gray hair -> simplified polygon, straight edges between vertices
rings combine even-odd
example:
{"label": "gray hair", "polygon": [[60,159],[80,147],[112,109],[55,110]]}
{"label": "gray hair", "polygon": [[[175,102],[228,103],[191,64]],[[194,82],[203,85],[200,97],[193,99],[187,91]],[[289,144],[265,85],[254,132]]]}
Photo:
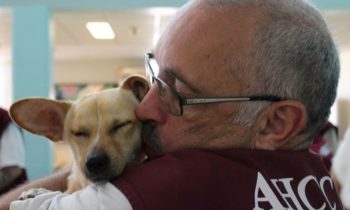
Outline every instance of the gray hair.
{"label": "gray hair", "polygon": [[[325,22],[317,10],[303,0],[202,0],[212,5],[216,5],[219,8],[224,8],[224,5],[236,4],[254,6],[261,8],[262,16],[257,25],[257,31],[248,58],[242,58],[246,64],[248,69],[245,74],[241,76],[246,83],[242,93],[246,95],[275,95],[280,97],[299,101],[304,104],[308,115],[307,125],[302,133],[306,138],[310,138],[324,125],[328,118],[330,113],[330,109],[335,100],[340,68],[338,53],[336,47]],[[240,104],[240,112],[234,121],[243,124],[250,124],[263,108],[264,108],[270,103],[252,102]]]}

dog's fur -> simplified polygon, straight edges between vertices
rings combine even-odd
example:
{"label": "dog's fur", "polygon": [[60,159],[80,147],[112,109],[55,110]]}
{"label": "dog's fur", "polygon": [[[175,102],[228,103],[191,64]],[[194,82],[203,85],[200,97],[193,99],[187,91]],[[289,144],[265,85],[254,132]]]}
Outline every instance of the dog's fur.
{"label": "dog's fur", "polygon": [[18,125],[32,133],[44,136],[55,142],[63,140],[68,142],[74,154],[74,163],[71,174],[68,180],[68,184],[66,193],[72,193],[88,185],[90,181],[95,183],[108,181],[120,175],[125,167],[138,159],[141,154],[141,124],[136,118],[134,111],[139,102],[149,89],[148,83],[143,77],[134,75],[129,77],[117,88],[106,90],[86,96],[74,102],[69,102],[45,99],[43,98],[29,98],[18,101],[11,106],[10,111],[11,116]]}

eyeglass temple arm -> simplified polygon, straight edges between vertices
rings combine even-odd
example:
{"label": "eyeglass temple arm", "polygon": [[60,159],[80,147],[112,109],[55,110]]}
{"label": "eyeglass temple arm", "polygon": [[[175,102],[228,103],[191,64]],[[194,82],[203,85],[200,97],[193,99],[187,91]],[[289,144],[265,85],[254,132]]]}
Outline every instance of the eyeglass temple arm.
{"label": "eyeglass temple arm", "polygon": [[231,97],[211,98],[185,98],[185,99],[181,101],[183,105],[205,104],[215,103],[226,102],[231,102],[250,101],[271,101],[273,102],[283,100],[282,98],[275,96],[251,96],[249,97]]}

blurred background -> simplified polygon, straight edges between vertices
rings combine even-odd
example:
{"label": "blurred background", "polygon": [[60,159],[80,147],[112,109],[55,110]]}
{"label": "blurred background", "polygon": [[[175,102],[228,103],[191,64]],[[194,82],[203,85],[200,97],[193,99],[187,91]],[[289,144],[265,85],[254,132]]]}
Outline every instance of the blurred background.
{"label": "blurred background", "polygon": [[[144,53],[153,49],[165,25],[176,11],[178,7],[186,3],[186,0],[134,0],[124,1],[116,0],[112,1],[82,0],[69,1],[65,0],[25,0],[0,0],[0,106],[7,108],[16,100],[24,97],[37,96],[71,100],[87,93],[97,91],[107,87],[117,86],[120,80],[131,73],[144,73],[143,60]],[[337,100],[332,110],[330,121],[339,127],[339,136],[342,137],[346,127],[350,126],[350,0],[312,0],[313,4],[320,9],[336,40],[341,56],[341,75]],[[25,132],[26,162],[30,179],[36,179],[70,163],[71,159],[71,152],[64,143],[54,144],[43,138]],[[106,30],[107,34],[94,34],[88,30],[96,22],[107,25],[107,29],[97,27],[97,33]]]}

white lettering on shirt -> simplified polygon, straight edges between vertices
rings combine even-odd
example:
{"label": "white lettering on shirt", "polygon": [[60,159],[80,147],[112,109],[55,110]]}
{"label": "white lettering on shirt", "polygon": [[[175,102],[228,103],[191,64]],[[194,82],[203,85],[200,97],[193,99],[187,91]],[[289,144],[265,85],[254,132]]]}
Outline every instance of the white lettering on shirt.
{"label": "white lettering on shirt", "polygon": [[[323,210],[327,208],[327,205],[330,209],[335,210],[336,208],[336,203],[330,201],[325,190],[325,186],[328,185],[334,190],[332,179],[328,176],[324,176],[319,180],[315,177],[310,175],[305,177],[297,183],[294,183],[297,188],[293,190],[292,186],[293,178],[287,177],[288,178],[274,179],[266,180],[264,176],[258,171],[257,178],[254,196],[255,205],[253,210],[265,210],[258,205],[262,203],[267,202],[271,205],[271,210],[279,210],[284,209],[286,210],[303,209],[302,204],[310,210]],[[317,205],[317,207],[315,203],[313,206],[310,202],[311,198],[307,196],[306,192],[311,183],[314,184],[311,186],[317,186],[322,193],[324,197],[324,202]]]}
{"label": "white lettering on shirt", "polygon": [[[258,206],[259,202],[268,202],[271,204],[272,208],[272,210],[278,210],[285,209],[281,204],[278,199],[277,197],[269,186],[267,182],[262,175],[258,171],[257,181],[255,191],[255,206],[253,210],[265,210]],[[263,195],[262,197],[259,197],[259,191],[261,191]]]}

